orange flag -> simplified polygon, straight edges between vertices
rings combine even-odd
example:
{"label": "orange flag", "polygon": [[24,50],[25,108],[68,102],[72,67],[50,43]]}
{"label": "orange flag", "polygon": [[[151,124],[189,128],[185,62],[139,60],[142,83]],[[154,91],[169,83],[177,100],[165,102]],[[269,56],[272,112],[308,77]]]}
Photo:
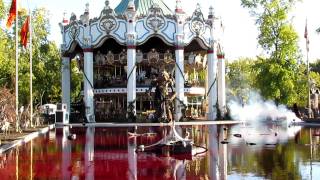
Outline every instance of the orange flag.
{"label": "orange flag", "polygon": [[28,16],[22,27],[20,34],[21,38],[21,43],[25,48],[27,45],[28,39],[29,27],[29,23],[30,19],[29,21],[29,16]]}
{"label": "orange flag", "polygon": [[8,29],[10,28],[12,24],[16,17],[16,8],[17,8],[16,4],[16,0],[12,0],[11,8],[10,9],[8,18],[6,26]]}

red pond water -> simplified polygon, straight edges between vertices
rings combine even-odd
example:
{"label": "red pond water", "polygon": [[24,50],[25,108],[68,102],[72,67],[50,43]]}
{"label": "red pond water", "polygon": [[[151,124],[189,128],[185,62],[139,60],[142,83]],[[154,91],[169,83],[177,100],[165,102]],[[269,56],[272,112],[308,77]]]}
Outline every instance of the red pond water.
{"label": "red pond water", "polygon": [[[318,146],[308,146],[308,144],[318,144],[319,140],[319,129],[305,129],[296,131],[294,136],[286,137],[281,133],[288,132],[277,129],[278,133],[275,135],[273,130],[268,132],[251,133],[255,138],[250,138],[249,129],[242,130],[240,126],[227,127],[214,126],[202,126],[176,127],[177,132],[183,137],[187,136],[195,142],[193,149],[200,153],[194,157],[187,153],[176,155],[171,154],[163,149],[157,151],[148,151],[147,146],[156,143],[169,135],[171,131],[170,128],[158,127],[137,128],[137,133],[142,136],[132,136],[127,132],[133,132],[133,128],[58,128],[43,135],[26,144],[11,150],[0,156],[0,179],[110,179],[114,180],[131,179],[144,179],[148,180],[157,179],[197,179],[201,180],[212,179],[306,179],[320,177],[319,151]],[[68,140],[68,134],[76,134],[76,140]],[[145,148],[144,152],[138,151],[142,144]],[[242,133],[242,137],[235,137],[236,132]],[[203,147],[208,148],[205,153]]]}

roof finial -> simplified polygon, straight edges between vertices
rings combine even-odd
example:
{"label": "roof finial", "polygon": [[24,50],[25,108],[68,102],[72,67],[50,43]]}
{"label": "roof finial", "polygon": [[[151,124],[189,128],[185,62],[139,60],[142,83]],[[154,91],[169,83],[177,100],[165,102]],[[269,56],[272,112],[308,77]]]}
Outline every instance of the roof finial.
{"label": "roof finial", "polygon": [[63,13],[63,19],[62,23],[65,25],[68,24],[69,21],[67,20],[66,15],[67,14],[65,10]]}
{"label": "roof finial", "polygon": [[197,3],[196,8],[196,10],[200,10],[201,12],[201,7],[200,3]]}
{"label": "roof finial", "polygon": [[134,11],[135,11],[135,7],[134,0],[130,0],[128,4],[127,10]]}
{"label": "roof finial", "polygon": [[89,13],[89,3],[86,3],[85,7],[86,5],[85,13]]}
{"label": "roof finial", "polygon": [[175,8],[176,13],[183,13],[181,0],[176,0],[176,10]]}
{"label": "roof finial", "polygon": [[213,6],[210,6],[209,8],[209,12],[208,19],[213,19],[214,17],[214,11]]}
{"label": "roof finial", "polygon": [[176,13],[180,13],[183,12],[182,7],[181,0],[176,0]]}
{"label": "roof finial", "polygon": [[108,7],[109,7],[109,0],[106,0],[105,2],[105,6]]}

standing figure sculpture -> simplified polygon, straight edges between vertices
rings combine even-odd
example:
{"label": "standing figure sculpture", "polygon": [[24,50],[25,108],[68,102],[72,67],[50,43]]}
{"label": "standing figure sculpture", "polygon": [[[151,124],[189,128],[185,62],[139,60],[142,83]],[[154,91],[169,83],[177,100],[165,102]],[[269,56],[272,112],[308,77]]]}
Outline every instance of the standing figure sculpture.
{"label": "standing figure sculpture", "polygon": [[[149,89],[149,93],[151,92],[152,88],[152,87],[156,87],[154,97],[154,103],[156,111],[155,114],[153,121],[164,122],[172,122],[173,120],[173,113],[172,115],[174,105],[173,104],[174,98],[175,100],[176,95],[173,88],[174,83],[170,75],[164,70],[158,76],[158,77],[153,80]],[[170,87],[171,91],[171,94],[169,94],[168,88]]]}

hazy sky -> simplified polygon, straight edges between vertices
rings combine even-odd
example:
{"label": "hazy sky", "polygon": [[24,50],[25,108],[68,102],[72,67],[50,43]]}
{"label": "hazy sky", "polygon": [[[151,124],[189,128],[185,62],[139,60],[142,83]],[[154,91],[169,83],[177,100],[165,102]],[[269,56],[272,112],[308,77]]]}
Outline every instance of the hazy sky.
{"label": "hazy sky", "polygon": [[[247,9],[242,8],[240,5],[240,0],[182,0],[185,11],[190,15],[191,15],[195,8],[197,3],[200,3],[206,18],[210,4],[215,8],[215,14],[223,19],[223,23],[225,27],[224,40],[224,51],[225,49],[227,59],[235,59],[239,57],[254,57],[262,53],[258,47],[257,42],[258,31],[254,20],[249,14]],[[91,18],[99,16],[100,13],[104,6],[104,0],[21,0],[22,6],[27,8],[28,6],[32,9],[36,7],[46,7],[50,12],[51,34],[49,39],[56,41],[59,45],[61,42],[60,30],[58,24],[62,19],[64,11],[67,11],[68,20],[72,11],[79,17],[84,11],[86,2],[89,2],[90,6],[90,14]],[[306,18],[308,18],[308,26],[310,41],[310,52],[309,56],[311,61],[316,59],[320,59],[320,51],[316,49],[320,47],[320,34],[318,34],[314,31],[320,26],[319,12],[320,2],[319,0],[303,0],[303,2],[299,2],[292,13],[292,20],[300,37],[299,45],[305,57],[305,46],[304,31]],[[164,0],[172,10],[175,6],[175,0]],[[115,7],[121,0],[110,0],[111,7]],[[8,4],[11,0],[5,0]]]}

